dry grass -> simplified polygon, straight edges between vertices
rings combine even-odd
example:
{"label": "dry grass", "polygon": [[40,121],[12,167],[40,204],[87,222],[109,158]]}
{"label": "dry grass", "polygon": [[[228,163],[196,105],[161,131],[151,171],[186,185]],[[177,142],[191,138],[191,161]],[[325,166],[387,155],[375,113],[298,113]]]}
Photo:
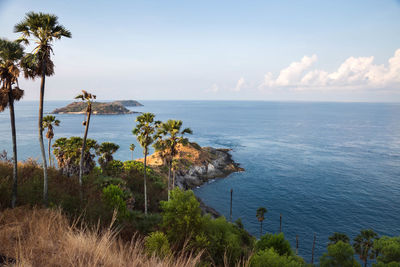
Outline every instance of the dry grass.
{"label": "dry grass", "polygon": [[160,266],[196,266],[200,261],[200,255],[195,256],[180,254],[161,260],[154,257],[148,258],[144,253],[143,240],[135,239],[129,243],[125,243],[116,238],[116,232],[111,229],[104,230],[92,229],[75,223],[71,225],[60,210],[29,208],[20,207],[12,210],[8,209],[0,214],[0,253],[17,260],[17,266],[149,266],[153,267]]}

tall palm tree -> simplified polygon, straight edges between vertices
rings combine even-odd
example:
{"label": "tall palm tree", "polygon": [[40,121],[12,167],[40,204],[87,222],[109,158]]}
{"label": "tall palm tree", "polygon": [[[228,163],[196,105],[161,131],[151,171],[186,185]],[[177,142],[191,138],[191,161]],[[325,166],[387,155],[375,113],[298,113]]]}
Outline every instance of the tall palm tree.
{"label": "tall palm tree", "polygon": [[188,143],[188,139],[183,137],[186,134],[193,134],[192,129],[188,128],[181,130],[182,126],[182,120],[168,120],[168,121],[160,124],[157,132],[156,137],[157,141],[154,146],[157,151],[161,151],[168,167],[168,201],[170,197],[171,172],[173,159],[177,154],[177,145],[180,144],[185,145]]}
{"label": "tall palm tree", "polygon": [[[0,112],[9,106],[13,149],[13,177],[12,196],[11,207],[14,208],[17,200],[17,183],[18,179],[17,170],[17,153],[16,130],[15,124],[14,101],[20,100],[23,96],[24,91],[18,87],[18,78],[20,73],[19,64],[23,56],[23,48],[18,43],[5,40],[0,38]],[[16,87],[12,88],[15,83]]]}
{"label": "tall palm tree", "polygon": [[260,239],[262,235],[262,228],[263,222],[265,218],[264,214],[268,212],[266,208],[264,207],[260,207],[257,209],[256,216],[257,218],[260,223]]}
{"label": "tall palm tree", "polygon": [[360,259],[360,260],[364,262],[364,266],[367,267],[367,263],[368,259],[374,259],[376,254],[373,250],[373,246],[374,240],[378,238],[378,234],[373,231],[372,229],[367,229],[369,230],[361,230],[360,234],[355,237],[353,246],[355,250],[355,252],[359,255]]}
{"label": "tall palm tree", "polygon": [[146,173],[148,149],[150,145],[154,142],[154,136],[156,129],[160,122],[154,120],[155,116],[153,113],[144,113],[135,119],[137,123],[135,128],[133,129],[132,133],[137,136],[137,140],[143,149],[144,159],[144,197],[145,211],[145,215],[147,215],[147,190]]}
{"label": "tall palm tree", "polygon": [[49,164],[50,168],[52,166],[51,147],[51,140],[53,139],[54,135],[54,129],[53,131],[54,126],[59,126],[60,122],[56,117],[51,115],[48,115],[43,118],[43,128],[47,128],[46,138],[48,139],[48,150]]}
{"label": "tall palm tree", "polygon": [[337,232],[336,232],[331,236],[329,237],[329,241],[328,246],[331,245],[338,243],[340,241],[342,241],[344,243],[350,243],[350,239],[349,238],[346,234]]}
{"label": "tall palm tree", "polygon": [[45,78],[54,74],[54,64],[51,58],[51,54],[53,51],[52,45],[53,41],[61,39],[63,37],[71,38],[71,32],[58,23],[58,17],[52,14],[29,12],[21,22],[15,25],[14,31],[22,34],[18,41],[22,42],[27,45],[33,40],[35,43],[35,48],[32,54],[27,55],[24,61],[24,65],[29,67],[30,71],[25,71],[25,76],[33,79],[37,77],[41,77],[40,96],[39,113],[38,126],[40,147],[42,156],[44,177],[44,184],[43,197],[44,203],[47,207],[48,201],[48,184],[47,165],[43,139],[43,106],[45,87]]}
{"label": "tall palm tree", "polygon": [[129,148],[131,151],[131,158],[133,162],[133,153],[136,147],[135,144],[130,144],[130,148]]}
{"label": "tall palm tree", "polygon": [[84,160],[84,152],[86,147],[86,143],[88,132],[90,121],[92,110],[92,102],[96,99],[96,95],[93,95],[84,90],[82,90],[82,94],[79,95],[75,97],[75,99],[79,99],[87,103],[87,108],[85,112],[85,121],[83,122],[83,126],[85,126],[85,130],[83,140],[81,152],[80,162],[79,177],[79,183],[81,187],[82,185],[83,168]]}

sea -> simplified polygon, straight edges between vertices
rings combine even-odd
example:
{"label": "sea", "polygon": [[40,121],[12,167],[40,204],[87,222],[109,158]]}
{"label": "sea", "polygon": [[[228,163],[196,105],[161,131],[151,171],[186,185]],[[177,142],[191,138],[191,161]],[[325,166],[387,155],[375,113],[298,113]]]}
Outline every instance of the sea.
{"label": "sea", "polygon": [[[268,209],[263,226],[263,232],[279,233],[282,214],[282,231],[295,249],[297,235],[299,243],[299,253],[307,262],[311,261],[313,239],[315,234],[315,262],[326,250],[329,236],[336,231],[346,233],[352,239],[363,229],[374,229],[379,235],[400,236],[400,104],[378,103],[283,102],[243,101],[141,101],[144,107],[129,107],[133,111],[155,113],[158,120],[177,119],[182,120],[185,127],[189,127],[194,131],[191,140],[203,146],[231,149],[232,158],[246,171],[232,174],[224,179],[216,179],[194,190],[195,194],[212,207],[229,219],[230,201],[230,190],[233,189],[233,220],[241,219],[246,230],[256,237],[260,236],[260,225],[256,217],[256,208],[263,207]],[[88,136],[100,142],[108,141],[116,143],[121,147],[115,155],[116,159],[127,160],[131,158],[130,143],[136,144],[134,158],[142,158],[142,152],[132,132],[137,114],[123,115],[93,115]],[[40,152],[37,129],[38,102],[22,101],[16,104],[16,120],[19,160],[25,160],[31,157],[40,161]],[[55,137],[83,136],[83,115],[61,114],[56,116],[62,124],[55,128]],[[0,114],[0,151],[5,150],[12,154],[11,135],[8,110]],[[65,105],[70,101],[45,101],[45,114]]]}

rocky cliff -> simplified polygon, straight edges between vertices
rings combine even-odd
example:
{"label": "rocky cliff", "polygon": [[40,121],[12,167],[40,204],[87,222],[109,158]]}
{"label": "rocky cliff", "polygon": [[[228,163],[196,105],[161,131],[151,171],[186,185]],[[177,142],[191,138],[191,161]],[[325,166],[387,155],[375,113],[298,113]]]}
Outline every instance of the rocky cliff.
{"label": "rocky cliff", "polygon": [[[225,177],[234,172],[245,171],[238,164],[234,162],[229,149],[219,149],[208,147],[201,147],[195,143],[191,143],[185,146],[178,145],[178,155],[174,158],[175,166],[175,174],[174,181],[176,186],[185,189],[190,189],[199,186],[212,179]],[[154,167],[158,167],[162,166],[164,162],[159,153],[154,153],[148,157],[148,164]]]}

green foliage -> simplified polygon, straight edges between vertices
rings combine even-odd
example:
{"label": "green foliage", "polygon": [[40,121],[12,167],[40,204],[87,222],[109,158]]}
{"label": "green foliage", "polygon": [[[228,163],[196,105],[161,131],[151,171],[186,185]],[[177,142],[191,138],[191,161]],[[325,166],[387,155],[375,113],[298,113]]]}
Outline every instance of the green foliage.
{"label": "green foliage", "polygon": [[[138,161],[134,161],[130,160],[131,161],[127,161],[123,162],[123,167],[125,171],[129,173],[133,173],[139,175],[143,175],[144,173],[144,165],[142,162]],[[146,174],[148,178],[149,178],[153,185],[161,189],[165,188],[165,184],[163,181],[162,177],[161,177],[157,174],[155,172],[151,167],[147,166],[146,167]]]}
{"label": "green foliage", "polygon": [[244,230],[231,223],[227,222],[225,218],[221,217],[214,220],[208,216],[202,216],[198,201],[191,190],[185,191],[176,188],[171,191],[171,196],[170,201],[161,201],[163,220],[162,227],[171,243],[176,245],[181,248],[186,240],[190,249],[197,251],[204,251],[203,258],[217,265],[224,265],[224,254],[229,264],[233,265],[241,259],[249,255],[254,243],[254,239]]}
{"label": "green foliage", "polygon": [[378,265],[376,266],[379,266],[379,264],[387,264],[391,263],[394,266],[400,266],[400,236],[396,237],[392,237],[384,236],[374,241],[374,249],[379,252],[379,256],[377,257],[377,261]]}
{"label": "green foliage", "polygon": [[331,236],[329,238],[329,245],[335,244],[340,241],[344,242],[345,243],[350,243],[350,239],[349,238],[346,234],[337,232],[336,232]]}
{"label": "green foliage", "polygon": [[[82,137],[73,137],[67,138],[63,137],[56,140],[53,145],[53,152],[58,162],[58,166],[62,171],[62,173],[68,176],[75,175],[79,174],[79,167],[81,152],[83,141]],[[92,171],[95,165],[94,159],[95,155],[93,152],[99,147],[96,141],[92,139],[87,139],[86,144],[84,156],[84,173],[87,174]]]}
{"label": "green foliage", "polygon": [[150,256],[154,255],[160,258],[164,258],[167,257],[172,254],[171,251],[169,242],[166,235],[162,232],[156,231],[157,232],[152,232],[150,235],[145,238],[145,250],[149,257]]}
{"label": "green foliage", "polygon": [[202,220],[200,205],[192,190],[183,191],[178,188],[171,191],[171,197],[169,201],[161,201],[162,214],[163,218],[162,227],[165,231],[169,240],[182,246],[186,239],[197,234],[200,228],[201,228]]}
{"label": "green foliage", "polygon": [[336,267],[334,266],[351,267],[360,266],[360,265],[354,258],[354,250],[350,244],[340,240],[333,244],[329,245],[328,248],[328,252],[323,254],[323,255],[320,260],[320,266],[323,267]]}
{"label": "green foliage", "polygon": [[284,234],[282,233],[276,234],[272,234],[268,233],[261,237],[261,238],[256,244],[256,251],[260,251],[265,250],[271,248],[273,248],[275,252],[282,256],[284,255],[288,256],[292,256],[294,254],[291,248],[289,241],[284,238]]}
{"label": "green foliage", "polygon": [[128,212],[127,209],[126,200],[126,196],[123,190],[118,186],[110,184],[102,190],[103,194],[102,196],[103,200],[108,207],[112,210],[117,210],[118,214],[119,217],[122,218],[126,216]]}
{"label": "green foliage", "polygon": [[276,252],[273,248],[269,248],[269,249],[259,251],[251,257],[250,264],[251,267],[299,267],[306,266],[304,262],[300,257],[294,256],[289,256],[285,255],[283,256]]}

